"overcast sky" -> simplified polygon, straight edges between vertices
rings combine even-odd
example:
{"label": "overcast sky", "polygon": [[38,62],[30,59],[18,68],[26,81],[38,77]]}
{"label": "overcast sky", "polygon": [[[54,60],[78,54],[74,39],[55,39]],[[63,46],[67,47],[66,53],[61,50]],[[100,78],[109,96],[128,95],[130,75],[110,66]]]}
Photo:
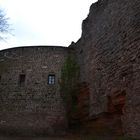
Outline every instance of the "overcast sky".
{"label": "overcast sky", "polygon": [[11,28],[14,29],[11,33],[15,35],[14,36],[8,35],[8,39],[4,42],[5,41],[0,41],[0,49],[2,49],[12,47],[30,45],[52,45],[67,46],[73,41],[77,42],[76,41],[80,38],[81,34],[81,26],[82,20],[84,20],[87,16],[89,12],[90,5],[98,0],[0,0],[0,8],[4,9],[6,14],[8,15],[6,16],[10,18],[9,23],[11,24]]}

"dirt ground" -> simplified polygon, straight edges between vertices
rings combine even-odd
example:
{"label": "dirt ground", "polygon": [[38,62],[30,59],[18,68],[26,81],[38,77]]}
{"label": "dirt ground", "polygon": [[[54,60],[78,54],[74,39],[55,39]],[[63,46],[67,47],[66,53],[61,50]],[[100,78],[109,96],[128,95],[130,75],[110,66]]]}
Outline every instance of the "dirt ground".
{"label": "dirt ground", "polygon": [[8,137],[0,136],[0,140],[73,140],[71,139],[65,138],[61,138],[47,137]]}
{"label": "dirt ground", "polygon": [[106,137],[95,137],[91,136],[93,137],[80,136],[76,137],[78,136],[74,136],[66,137],[67,136],[63,137],[17,137],[13,136],[15,137],[11,136],[13,137],[7,136],[0,136],[0,140],[140,140],[138,139],[129,138],[123,137],[108,137],[110,136]]}

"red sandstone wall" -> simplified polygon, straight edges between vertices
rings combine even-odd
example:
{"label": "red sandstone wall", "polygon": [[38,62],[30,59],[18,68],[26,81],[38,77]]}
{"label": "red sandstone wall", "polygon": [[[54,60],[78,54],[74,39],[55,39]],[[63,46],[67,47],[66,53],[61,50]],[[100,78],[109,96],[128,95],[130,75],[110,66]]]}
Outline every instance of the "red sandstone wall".
{"label": "red sandstone wall", "polygon": [[122,108],[122,115],[119,117],[121,118],[123,127],[122,128],[124,134],[133,136],[140,137],[140,73],[140,11],[140,0],[104,0],[96,3],[91,6],[89,16],[83,21],[82,30],[82,36],[78,42],[74,45],[77,47],[78,58],[78,62],[80,66],[81,78],[81,82],[89,83],[90,101],[90,117],[96,116],[104,112],[109,112],[115,110],[115,104],[118,103],[118,107]]}

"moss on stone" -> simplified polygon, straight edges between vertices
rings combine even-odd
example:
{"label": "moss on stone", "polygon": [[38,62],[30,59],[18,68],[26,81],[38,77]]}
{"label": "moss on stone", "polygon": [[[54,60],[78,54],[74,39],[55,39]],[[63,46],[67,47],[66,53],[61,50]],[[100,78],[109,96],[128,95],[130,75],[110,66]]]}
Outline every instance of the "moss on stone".
{"label": "moss on stone", "polygon": [[66,109],[69,114],[68,116],[72,116],[70,114],[75,111],[76,111],[76,99],[79,91],[78,89],[79,75],[80,69],[79,71],[79,66],[76,61],[75,55],[73,54],[69,54],[65,61],[64,66],[62,69],[61,76],[61,80],[60,89],[61,93]]}

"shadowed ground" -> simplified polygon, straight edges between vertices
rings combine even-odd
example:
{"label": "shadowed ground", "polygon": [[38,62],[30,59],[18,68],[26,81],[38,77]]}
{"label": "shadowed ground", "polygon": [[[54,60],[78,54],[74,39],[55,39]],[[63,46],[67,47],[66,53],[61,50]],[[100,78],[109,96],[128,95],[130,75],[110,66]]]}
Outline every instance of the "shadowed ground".
{"label": "shadowed ground", "polygon": [[0,140],[140,140],[138,139],[123,137],[100,137],[86,136],[77,136],[63,137],[12,137],[8,136],[10,137],[6,136],[8,137],[2,136],[0,136]]}

